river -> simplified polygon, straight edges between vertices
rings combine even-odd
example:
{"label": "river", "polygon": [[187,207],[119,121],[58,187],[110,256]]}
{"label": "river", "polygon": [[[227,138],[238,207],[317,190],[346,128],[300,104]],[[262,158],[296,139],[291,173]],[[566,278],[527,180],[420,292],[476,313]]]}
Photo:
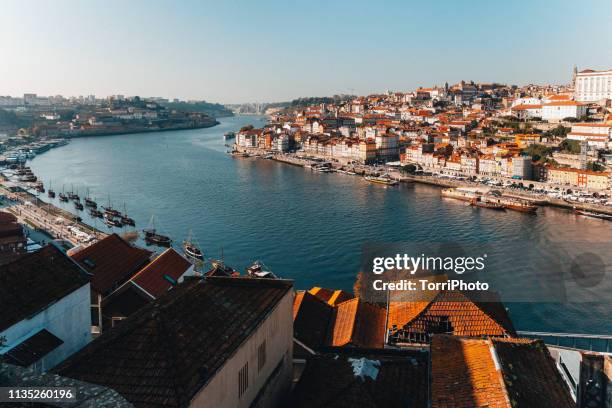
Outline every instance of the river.
{"label": "river", "polygon": [[[263,126],[264,118],[256,116],[220,118],[221,125],[206,129],[72,139],[69,145],[46,152],[31,161],[31,167],[48,188],[49,182],[56,191],[75,189],[83,197],[87,190],[103,206],[110,200],[114,207],[126,210],[136,221],[138,229],[146,228],[154,214],[157,229],[172,237],[177,249],[191,231],[207,257],[224,257],[227,264],[241,270],[256,259],[262,261],[277,275],[294,280],[298,289],[320,286],[352,290],[364,245],[403,242],[435,243],[452,242],[487,251],[491,260],[488,273],[497,290],[512,286],[511,296],[503,298],[517,329],[582,333],[612,334],[610,278],[584,288],[572,281],[568,263],[583,253],[591,253],[602,258],[609,277],[612,224],[606,221],[583,218],[554,208],[542,208],[537,216],[466,207],[465,203],[440,198],[439,188],[422,185],[391,188],[369,184],[359,177],[339,174],[321,174],[269,160],[251,158],[239,159],[227,155],[222,134],[248,124]],[[82,212],[83,220],[105,231],[106,226]],[[526,300],[516,297],[522,286],[529,286],[532,293]],[[52,200],[55,205],[74,211],[73,205]],[[549,269],[545,275],[538,274],[542,268]]]}

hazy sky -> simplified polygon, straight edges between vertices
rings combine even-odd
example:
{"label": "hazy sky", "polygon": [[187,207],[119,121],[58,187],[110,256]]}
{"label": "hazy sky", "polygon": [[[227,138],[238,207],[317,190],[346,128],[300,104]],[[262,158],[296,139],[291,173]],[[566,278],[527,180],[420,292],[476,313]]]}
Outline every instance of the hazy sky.
{"label": "hazy sky", "polygon": [[302,96],[320,96],[344,93],[362,94],[392,90],[404,90],[467,79],[521,84],[532,83],[565,83],[570,80],[572,67],[602,69],[612,68],[612,1],[474,1],[293,1],[102,1],[19,1],[0,0],[0,95],[21,95],[25,93],[104,96],[115,94],[203,99],[216,102],[280,101]]}

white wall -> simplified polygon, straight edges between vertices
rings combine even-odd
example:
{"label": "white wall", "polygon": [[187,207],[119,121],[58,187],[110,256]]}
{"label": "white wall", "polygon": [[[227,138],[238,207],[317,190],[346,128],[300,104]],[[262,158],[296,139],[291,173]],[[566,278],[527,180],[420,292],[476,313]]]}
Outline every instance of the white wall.
{"label": "white wall", "polygon": [[90,284],[88,283],[30,318],[22,320],[0,333],[0,336],[6,337],[6,347],[2,349],[3,354],[14,346],[19,344],[42,329],[46,329],[54,335],[65,342],[42,359],[42,371],[49,370],[83,347],[91,341],[90,328],[91,324],[90,303]]}
{"label": "white wall", "polygon": [[[231,407],[249,407],[267,380],[279,363],[283,362],[282,371],[280,377],[289,387],[292,379],[293,325],[292,309],[294,293],[290,289],[265,321],[225,363],[217,373],[191,401],[190,407],[208,407],[212,408]],[[249,385],[245,393],[239,399],[239,371],[248,360]],[[258,372],[258,348],[264,339],[266,340],[266,362],[261,372]]]}

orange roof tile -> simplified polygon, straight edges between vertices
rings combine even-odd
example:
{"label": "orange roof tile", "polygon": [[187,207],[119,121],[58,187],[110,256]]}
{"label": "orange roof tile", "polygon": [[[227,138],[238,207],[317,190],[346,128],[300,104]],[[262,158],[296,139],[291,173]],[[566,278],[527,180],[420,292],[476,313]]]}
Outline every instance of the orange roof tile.
{"label": "orange roof tile", "polygon": [[312,287],[308,292],[313,295],[317,296],[319,298],[334,307],[337,304],[349,299],[353,298],[355,297],[351,294],[342,290],[336,290],[324,288],[316,287]]}
{"label": "orange roof tile", "polygon": [[385,309],[355,298],[346,301],[340,304],[335,308],[334,315],[330,329],[328,340],[329,346],[343,346],[349,344],[360,347],[369,348],[381,348],[384,346],[385,334]]}
{"label": "orange roof tile", "polygon": [[181,277],[192,265],[191,263],[172,248],[168,248],[154,260],[146,266],[130,280],[151,295],[156,298],[162,295],[170,289],[173,285],[165,276],[178,281]]}
{"label": "orange roof tile", "polygon": [[505,388],[500,371],[496,367],[490,349],[490,345],[487,340],[458,338],[453,336],[437,335],[432,338],[431,351],[431,408],[470,408],[487,406],[492,407],[511,407],[505,392]]}

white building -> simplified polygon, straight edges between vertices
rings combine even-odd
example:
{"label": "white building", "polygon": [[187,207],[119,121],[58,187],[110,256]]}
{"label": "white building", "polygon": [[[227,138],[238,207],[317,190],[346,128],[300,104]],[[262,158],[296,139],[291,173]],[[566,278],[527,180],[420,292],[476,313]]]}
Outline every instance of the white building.
{"label": "white building", "polygon": [[567,135],[567,139],[581,141],[579,142],[586,141],[588,145],[599,149],[607,149],[612,143],[612,124],[598,123],[586,123],[577,123],[572,125],[571,132]]}
{"label": "white building", "polygon": [[567,101],[556,101],[542,105],[542,119],[551,122],[559,122],[566,118],[581,118],[587,114],[587,106],[579,102],[569,100]]}
{"label": "white building", "polygon": [[575,88],[574,92],[576,101],[589,102],[599,101],[605,99],[612,99],[612,69],[604,71],[597,71],[588,69],[576,73],[575,78]]}
{"label": "white building", "polygon": [[48,245],[39,251],[25,255],[12,262],[2,266],[1,270],[3,279],[0,284],[0,336],[5,339],[5,343],[0,349],[0,353],[8,363],[32,368],[38,372],[49,370],[88,344],[91,339],[90,286],[88,274],[55,246]]}

